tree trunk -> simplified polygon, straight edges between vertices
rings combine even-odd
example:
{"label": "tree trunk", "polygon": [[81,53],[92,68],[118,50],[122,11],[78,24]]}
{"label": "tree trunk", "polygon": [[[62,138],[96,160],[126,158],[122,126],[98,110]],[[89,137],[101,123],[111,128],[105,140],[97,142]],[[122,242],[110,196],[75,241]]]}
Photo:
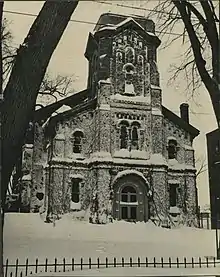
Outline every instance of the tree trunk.
{"label": "tree trunk", "polygon": [[25,134],[29,121],[33,114],[38,92],[49,62],[52,55],[70,19],[72,14],[77,6],[78,1],[46,1],[43,7],[34,22],[23,44],[19,47],[14,65],[8,82],[4,92],[4,101],[2,107],[2,131],[3,135],[2,142],[3,146],[2,151],[2,191],[3,209],[5,201],[8,183],[14,166],[18,158],[19,152],[24,140]]}
{"label": "tree trunk", "polygon": [[[0,104],[1,106],[3,95],[2,91],[3,83],[3,73],[2,54],[2,32],[3,14],[3,9],[4,1],[0,2],[0,44]],[[0,247],[1,247],[0,251],[1,255],[0,260],[0,276],[4,276],[3,273],[3,231],[4,215],[2,207],[2,201],[3,199],[2,194],[0,191],[0,196],[1,206],[0,204],[1,211],[0,216],[1,222],[0,226],[1,230],[0,235],[1,233],[0,243]],[[0,128],[0,157],[1,157],[2,157],[1,153],[2,145],[2,132],[1,127]],[[2,167],[2,162],[1,158],[0,159],[0,183],[1,185]],[[1,126],[1,110],[0,112],[0,126]]]}

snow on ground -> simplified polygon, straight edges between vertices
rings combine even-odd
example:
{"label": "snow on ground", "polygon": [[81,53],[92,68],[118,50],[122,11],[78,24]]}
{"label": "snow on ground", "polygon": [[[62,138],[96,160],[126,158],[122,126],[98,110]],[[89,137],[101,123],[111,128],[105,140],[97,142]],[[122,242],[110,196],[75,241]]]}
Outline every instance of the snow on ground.
{"label": "snow on ground", "polygon": [[19,258],[19,262],[24,263],[27,257],[32,264],[38,257],[40,262],[44,262],[47,257],[52,263],[55,257],[61,262],[64,256],[68,262],[71,258],[75,258],[75,261],[79,261],[82,256],[85,262],[90,256],[94,262],[99,257],[104,260],[106,256],[111,260],[115,257],[120,260],[123,257],[128,260],[131,256],[135,260],[139,257],[143,258],[147,257],[151,260],[154,256],[159,260],[161,256],[168,260],[168,256],[173,259],[186,257],[191,259],[192,257],[199,258],[197,257],[215,256],[215,230],[196,229],[184,227],[171,230],[157,227],[151,223],[128,223],[121,221],[106,225],[97,225],[82,221],[73,221],[71,215],[65,215],[61,220],[57,221],[55,227],[51,224],[44,223],[38,214],[11,214],[6,214],[4,230],[4,258],[14,263],[16,258]]}

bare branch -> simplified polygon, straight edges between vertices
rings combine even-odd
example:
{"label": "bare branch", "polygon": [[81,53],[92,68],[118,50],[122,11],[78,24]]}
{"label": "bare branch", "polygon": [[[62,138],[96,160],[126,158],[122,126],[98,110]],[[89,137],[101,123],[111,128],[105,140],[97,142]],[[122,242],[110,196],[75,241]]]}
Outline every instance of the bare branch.
{"label": "bare branch", "polygon": [[62,98],[66,96],[70,93],[74,92],[73,87],[72,89],[73,80],[74,80],[72,76],[64,76],[58,75],[54,78],[53,78],[48,74],[46,74],[42,82],[38,95],[38,99],[37,104],[44,102],[44,103],[48,104],[55,101],[55,102]]}

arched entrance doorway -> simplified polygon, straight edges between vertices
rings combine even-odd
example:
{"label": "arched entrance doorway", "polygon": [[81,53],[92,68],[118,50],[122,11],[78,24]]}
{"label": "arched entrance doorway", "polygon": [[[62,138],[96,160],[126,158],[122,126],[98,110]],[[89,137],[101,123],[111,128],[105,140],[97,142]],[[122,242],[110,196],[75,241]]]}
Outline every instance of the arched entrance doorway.
{"label": "arched entrance doorway", "polygon": [[128,174],[120,177],[115,179],[117,180],[113,183],[114,194],[113,209],[113,217],[118,220],[135,221],[147,221],[149,217],[149,212],[148,214],[149,207],[147,194],[148,190],[148,186],[145,180],[139,176],[135,174]]}

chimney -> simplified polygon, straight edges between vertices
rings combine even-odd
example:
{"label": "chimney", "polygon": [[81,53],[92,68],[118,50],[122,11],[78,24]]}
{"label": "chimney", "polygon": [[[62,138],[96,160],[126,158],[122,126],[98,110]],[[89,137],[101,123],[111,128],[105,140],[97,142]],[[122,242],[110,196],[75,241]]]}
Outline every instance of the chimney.
{"label": "chimney", "polygon": [[180,106],[180,115],[183,120],[188,123],[189,123],[189,113],[188,108],[189,110],[189,105],[186,103],[182,103]]}

